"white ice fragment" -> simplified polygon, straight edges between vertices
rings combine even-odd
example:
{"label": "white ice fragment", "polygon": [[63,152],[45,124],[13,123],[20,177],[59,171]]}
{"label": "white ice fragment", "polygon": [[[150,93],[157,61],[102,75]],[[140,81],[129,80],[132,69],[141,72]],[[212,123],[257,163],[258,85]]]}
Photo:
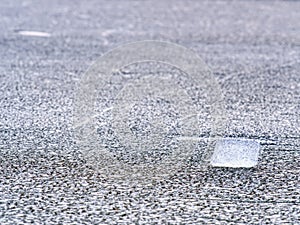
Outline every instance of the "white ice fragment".
{"label": "white ice fragment", "polygon": [[226,139],[218,140],[215,147],[214,152],[211,159],[211,165],[215,167],[230,167],[239,168],[243,167],[248,168],[256,166],[258,162],[259,153],[260,149],[260,145],[257,141],[248,139],[240,139],[228,138]]}
{"label": "white ice fragment", "polygon": [[44,37],[49,37],[52,35],[49,33],[37,31],[31,31],[21,30],[23,31],[19,31],[18,33],[23,36],[29,36]]}

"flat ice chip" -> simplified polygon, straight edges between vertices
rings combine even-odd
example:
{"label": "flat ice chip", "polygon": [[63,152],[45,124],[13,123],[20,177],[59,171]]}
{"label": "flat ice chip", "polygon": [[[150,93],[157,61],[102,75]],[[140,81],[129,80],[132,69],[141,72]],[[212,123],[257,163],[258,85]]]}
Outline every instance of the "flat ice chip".
{"label": "flat ice chip", "polygon": [[211,165],[215,167],[232,167],[237,168],[244,167],[248,168],[256,166],[258,162],[258,158],[260,149],[260,145],[257,141],[246,139],[234,139],[228,138],[230,139],[225,139],[217,141],[215,149],[211,159]]}

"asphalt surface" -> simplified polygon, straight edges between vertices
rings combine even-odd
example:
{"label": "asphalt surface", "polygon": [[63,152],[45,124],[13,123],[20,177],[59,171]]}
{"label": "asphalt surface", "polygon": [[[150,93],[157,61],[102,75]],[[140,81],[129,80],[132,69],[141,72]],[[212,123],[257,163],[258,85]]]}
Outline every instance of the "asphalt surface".
{"label": "asphalt surface", "polygon": [[[0,6],[1,23],[0,28],[0,150],[0,224],[7,224],[156,224],[236,224],[300,224],[300,150],[300,90],[300,1],[218,1],[214,2],[196,1],[47,1],[40,2],[26,1],[1,1]],[[167,179],[147,184],[131,183],[125,180],[116,182],[104,176],[94,168],[89,166],[74,142],[73,127],[73,114],[74,98],[80,78],[92,63],[105,52],[124,43],[149,39],[168,41],[180,44],[197,52],[211,68],[222,89],[229,117],[225,136],[258,140],[262,146],[258,167],[248,169],[216,168],[203,169],[192,166]],[[23,31],[38,31],[47,33],[31,36]]]}

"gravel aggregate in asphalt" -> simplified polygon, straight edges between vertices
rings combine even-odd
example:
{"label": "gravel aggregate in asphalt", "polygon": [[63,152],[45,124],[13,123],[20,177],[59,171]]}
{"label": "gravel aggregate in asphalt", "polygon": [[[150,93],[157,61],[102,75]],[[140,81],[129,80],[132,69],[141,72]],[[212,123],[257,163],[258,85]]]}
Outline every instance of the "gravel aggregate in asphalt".
{"label": "gravel aggregate in asphalt", "polygon": [[[1,26],[0,43],[0,190],[0,224],[128,224],[132,223],[147,224],[163,223],[206,224],[300,224],[300,165],[300,123],[299,119],[300,109],[300,2],[294,1],[183,1],[87,1],[44,1],[40,3],[29,1],[4,1],[0,3]],[[74,98],[80,79],[91,63],[108,50],[124,43],[148,39],[170,41],[194,50],[211,68],[222,89],[229,118],[226,128],[226,137],[255,139],[262,144],[258,167],[248,169],[218,168],[200,169],[195,165],[183,169],[168,179],[144,184],[110,179],[88,165],[81,153],[74,144],[72,123]],[[24,31],[43,32],[50,35],[28,35],[24,35]]]}

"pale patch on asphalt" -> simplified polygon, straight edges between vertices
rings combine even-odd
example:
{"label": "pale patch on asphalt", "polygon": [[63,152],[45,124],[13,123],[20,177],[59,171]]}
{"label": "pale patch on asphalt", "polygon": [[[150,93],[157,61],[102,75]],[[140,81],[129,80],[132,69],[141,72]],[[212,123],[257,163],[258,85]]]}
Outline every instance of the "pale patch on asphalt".
{"label": "pale patch on asphalt", "polygon": [[118,30],[116,29],[107,29],[109,30],[105,30],[101,32],[101,34],[103,37],[107,37],[118,32]]}
{"label": "pale patch on asphalt", "polygon": [[51,35],[50,33],[37,31],[29,31],[21,30],[23,31],[18,31],[18,34],[24,36],[28,36],[43,37],[50,37]]}

